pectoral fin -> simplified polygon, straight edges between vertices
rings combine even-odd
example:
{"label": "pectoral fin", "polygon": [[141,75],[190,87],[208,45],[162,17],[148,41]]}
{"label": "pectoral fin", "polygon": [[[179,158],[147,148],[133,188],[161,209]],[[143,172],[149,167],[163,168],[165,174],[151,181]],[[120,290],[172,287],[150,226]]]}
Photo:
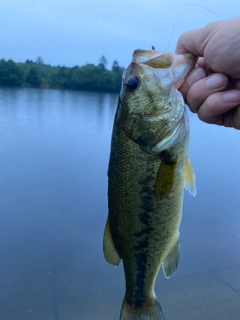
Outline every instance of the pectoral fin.
{"label": "pectoral fin", "polygon": [[161,162],[158,170],[155,182],[154,191],[156,197],[162,199],[168,196],[171,192],[173,187],[175,176],[176,165],[177,161],[173,162],[175,163],[167,163]]}
{"label": "pectoral fin", "polygon": [[116,250],[113,242],[111,233],[110,228],[109,221],[107,218],[107,220],[104,233],[103,244],[103,248],[104,256],[107,262],[113,265],[118,266],[121,260]]}
{"label": "pectoral fin", "polygon": [[196,186],[195,182],[196,178],[194,170],[191,163],[189,159],[188,158],[186,165],[184,175],[185,189],[188,190],[191,195],[195,196],[196,194]]}
{"label": "pectoral fin", "polygon": [[166,278],[170,278],[174,273],[177,269],[179,263],[180,257],[180,250],[179,239],[176,240],[178,241],[176,241],[168,255],[163,264],[163,271]]}

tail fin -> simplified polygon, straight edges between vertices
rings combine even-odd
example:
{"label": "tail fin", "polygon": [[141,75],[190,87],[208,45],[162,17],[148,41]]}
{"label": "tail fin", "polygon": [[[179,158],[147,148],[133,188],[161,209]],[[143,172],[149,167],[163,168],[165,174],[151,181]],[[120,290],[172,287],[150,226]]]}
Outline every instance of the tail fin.
{"label": "tail fin", "polygon": [[120,320],[165,320],[160,303],[155,299],[150,303],[144,305],[146,306],[137,307],[133,307],[127,303],[125,297],[122,304],[121,314],[120,315]]}

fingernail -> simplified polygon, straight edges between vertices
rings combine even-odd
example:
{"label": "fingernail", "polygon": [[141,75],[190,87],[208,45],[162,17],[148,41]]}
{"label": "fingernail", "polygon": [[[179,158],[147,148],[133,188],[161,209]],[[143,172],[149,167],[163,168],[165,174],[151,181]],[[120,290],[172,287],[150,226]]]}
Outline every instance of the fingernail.
{"label": "fingernail", "polygon": [[210,89],[216,89],[223,86],[225,83],[225,81],[227,86],[227,79],[224,75],[220,74],[215,74],[211,76],[205,81],[205,83],[207,88]]}
{"label": "fingernail", "polygon": [[239,92],[235,91],[231,91],[233,92],[227,92],[223,94],[223,100],[226,102],[240,102],[240,96]]}

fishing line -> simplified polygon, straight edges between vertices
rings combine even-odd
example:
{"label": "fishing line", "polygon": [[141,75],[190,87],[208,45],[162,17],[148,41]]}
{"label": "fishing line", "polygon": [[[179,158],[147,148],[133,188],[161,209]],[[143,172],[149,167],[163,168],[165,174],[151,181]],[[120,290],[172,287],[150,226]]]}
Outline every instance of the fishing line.
{"label": "fishing line", "polygon": [[209,12],[215,16],[220,20],[223,20],[223,18],[221,17],[213,11],[202,5],[198,4],[186,4],[179,8],[177,12],[175,13],[175,17],[173,26],[169,41],[168,41],[167,45],[163,51],[164,52],[166,51],[170,43],[173,36],[173,34],[175,30],[177,18],[177,16],[181,10],[185,8],[186,7],[193,6],[201,8]]}

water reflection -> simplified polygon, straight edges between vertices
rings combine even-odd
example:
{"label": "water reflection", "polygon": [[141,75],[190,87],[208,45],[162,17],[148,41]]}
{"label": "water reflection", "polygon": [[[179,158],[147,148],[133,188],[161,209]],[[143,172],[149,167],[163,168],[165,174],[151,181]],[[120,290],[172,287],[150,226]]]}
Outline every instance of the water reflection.
{"label": "water reflection", "polygon": [[[102,253],[102,234],[107,213],[107,179],[106,175],[113,118],[117,102],[117,96],[108,94],[32,89],[0,89],[0,244],[0,320],[42,319],[53,320],[118,319],[120,307],[124,291],[124,280],[122,267],[114,268],[104,261]],[[198,193],[195,199],[185,194],[183,222],[181,228],[181,262],[177,273],[168,281],[164,279],[161,272],[157,281],[156,289],[167,319],[202,319],[219,320],[227,318],[238,319],[240,310],[240,244],[239,226],[240,222],[240,203],[238,195],[238,188],[240,173],[239,133],[233,130],[207,125],[200,122],[195,115],[190,114],[191,132],[190,156],[196,172]]]}

